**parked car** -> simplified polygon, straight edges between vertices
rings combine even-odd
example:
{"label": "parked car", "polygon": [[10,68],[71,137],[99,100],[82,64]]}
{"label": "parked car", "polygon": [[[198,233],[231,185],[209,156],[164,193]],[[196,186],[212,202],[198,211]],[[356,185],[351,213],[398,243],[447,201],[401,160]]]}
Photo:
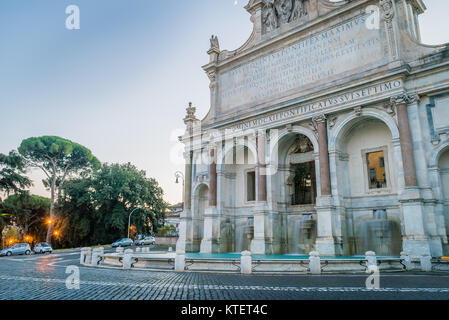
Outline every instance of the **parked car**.
{"label": "parked car", "polygon": [[135,246],[146,245],[154,245],[155,243],[155,238],[151,236],[148,236],[134,241]]}
{"label": "parked car", "polygon": [[38,254],[43,253],[41,254],[50,253],[51,255],[52,251],[52,247],[47,243],[37,243],[33,250],[35,254]]}
{"label": "parked car", "polygon": [[133,241],[131,239],[127,238],[123,238],[113,243],[112,246],[113,248],[120,247],[126,247],[131,246],[133,245]]}
{"label": "parked car", "polygon": [[7,248],[3,249],[0,253],[0,256],[4,256],[21,255],[30,255],[31,253],[31,249],[29,244],[25,243],[19,243]]}

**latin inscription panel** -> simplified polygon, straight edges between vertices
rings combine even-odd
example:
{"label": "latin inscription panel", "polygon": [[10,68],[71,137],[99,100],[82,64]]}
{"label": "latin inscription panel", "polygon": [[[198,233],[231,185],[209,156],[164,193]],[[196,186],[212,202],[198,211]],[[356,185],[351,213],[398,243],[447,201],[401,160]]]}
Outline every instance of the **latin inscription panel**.
{"label": "latin inscription panel", "polygon": [[304,89],[320,82],[326,82],[334,80],[343,74],[356,69],[363,71],[371,64],[381,61],[383,57],[380,29],[367,29],[366,22],[367,16],[362,16],[341,25],[268,55],[254,60],[219,75],[219,104],[221,112],[226,112],[243,105],[252,105],[284,95],[292,90]]}

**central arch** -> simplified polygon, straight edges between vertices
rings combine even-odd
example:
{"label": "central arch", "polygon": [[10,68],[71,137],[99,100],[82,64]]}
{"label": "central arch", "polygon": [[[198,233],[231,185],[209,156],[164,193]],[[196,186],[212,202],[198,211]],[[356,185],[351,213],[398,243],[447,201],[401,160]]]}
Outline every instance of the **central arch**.
{"label": "central arch", "polygon": [[270,197],[272,206],[277,214],[273,217],[272,244],[271,251],[276,254],[307,254],[314,250],[317,230],[316,200],[319,195],[319,173],[318,142],[314,133],[309,129],[299,126],[293,126],[278,132],[278,136],[270,147],[270,166],[274,169],[270,178]]}

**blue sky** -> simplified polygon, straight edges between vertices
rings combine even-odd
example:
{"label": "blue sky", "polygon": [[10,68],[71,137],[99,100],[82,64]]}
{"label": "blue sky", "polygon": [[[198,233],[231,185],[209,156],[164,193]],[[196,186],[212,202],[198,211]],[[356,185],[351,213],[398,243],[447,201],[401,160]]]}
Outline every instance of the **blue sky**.
{"label": "blue sky", "polygon": [[[208,62],[207,51],[211,34],[218,34],[222,49],[235,49],[246,41],[253,29],[248,14],[243,8],[247,0],[219,0],[0,0],[0,103],[1,125],[0,153],[6,153],[18,147],[23,139],[33,136],[58,135],[85,145],[103,162],[131,162],[159,181],[166,194],[166,200],[173,203],[182,199],[181,185],[174,185],[174,171],[183,169],[183,165],[172,162],[170,155],[175,149],[175,138],[182,133],[185,108],[190,100],[197,108],[200,119],[207,113],[209,102],[209,82],[201,67]],[[424,43],[431,44],[449,42],[449,22],[445,16],[449,9],[448,0],[427,0],[428,12],[421,17],[421,26]],[[65,8],[72,3],[78,5],[81,12],[81,29],[70,31],[65,28]],[[47,195],[40,182],[42,176],[37,172],[31,172],[35,184],[31,192]]]}

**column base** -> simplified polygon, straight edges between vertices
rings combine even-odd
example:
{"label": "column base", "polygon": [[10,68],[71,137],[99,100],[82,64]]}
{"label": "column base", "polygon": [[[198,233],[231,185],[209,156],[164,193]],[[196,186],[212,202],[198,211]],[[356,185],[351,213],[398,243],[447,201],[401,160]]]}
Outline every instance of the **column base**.
{"label": "column base", "polygon": [[253,239],[251,242],[251,253],[254,254],[265,254],[265,239]]}
{"label": "column base", "polygon": [[439,236],[433,236],[429,238],[429,242],[431,255],[433,257],[442,257],[443,255],[443,247],[441,239]]}
{"label": "column base", "polygon": [[428,236],[426,234],[424,224],[424,215],[423,204],[421,194],[419,188],[407,188],[400,194],[399,201],[401,204],[404,221],[405,234],[403,237],[403,251],[407,252],[412,257],[431,256],[431,248]]}
{"label": "column base", "polygon": [[322,237],[324,238],[319,238],[316,240],[316,244],[315,246],[316,250],[320,255],[321,256],[336,256],[337,252],[334,238],[332,237]]}
{"label": "column base", "polygon": [[266,202],[258,202],[253,209],[252,212],[254,216],[254,237],[251,243],[250,248],[252,254],[266,254],[265,231],[265,217],[268,211]]}
{"label": "column base", "polygon": [[203,239],[201,242],[200,249],[200,253],[207,254],[211,254],[212,252],[212,241],[209,239]]}
{"label": "column base", "polygon": [[423,237],[422,239],[416,238],[412,238],[408,237],[408,238],[403,239],[403,251],[408,253],[408,255],[414,258],[420,257],[423,256],[430,256],[431,254],[430,246],[427,237]]}

